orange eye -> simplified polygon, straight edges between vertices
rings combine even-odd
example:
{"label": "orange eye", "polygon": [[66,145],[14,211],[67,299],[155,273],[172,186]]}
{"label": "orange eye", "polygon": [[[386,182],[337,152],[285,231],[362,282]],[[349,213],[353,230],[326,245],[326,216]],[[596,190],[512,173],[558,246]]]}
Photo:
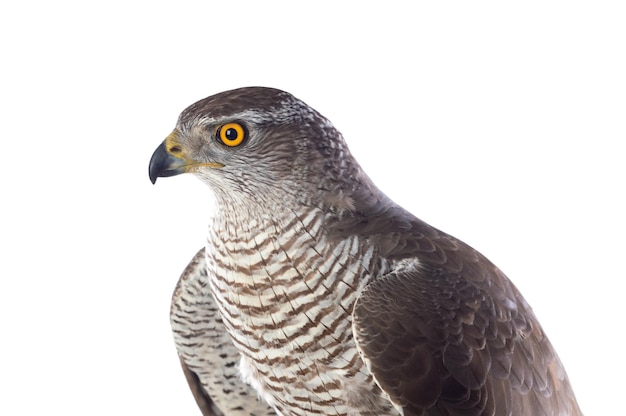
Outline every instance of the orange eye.
{"label": "orange eye", "polygon": [[231,147],[235,147],[240,145],[244,140],[246,136],[246,131],[242,125],[238,123],[226,123],[217,130],[217,139],[221,142],[227,146]]}

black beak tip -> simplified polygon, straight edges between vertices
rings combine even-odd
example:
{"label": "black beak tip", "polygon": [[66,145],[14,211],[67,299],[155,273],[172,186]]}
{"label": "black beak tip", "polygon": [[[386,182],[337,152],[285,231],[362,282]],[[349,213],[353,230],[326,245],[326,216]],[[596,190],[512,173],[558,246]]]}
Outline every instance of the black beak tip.
{"label": "black beak tip", "polygon": [[166,150],[165,144],[163,141],[157,148],[154,152],[150,160],[149,165],[149,177],[152,184],[155,184],[158,177],[162,175],[163,171],[167,170],[171,162],[172,157],[168,154]]}
{"label": "black beak tip", "polygon": [[156,149],[151,158],[149,165],[149,177],[152,184],[155,184],[158,177],[168,177],[181,174],[185,172],[184,166],[184,162],[168,153],[166,149],[165,142],[163,142]]}

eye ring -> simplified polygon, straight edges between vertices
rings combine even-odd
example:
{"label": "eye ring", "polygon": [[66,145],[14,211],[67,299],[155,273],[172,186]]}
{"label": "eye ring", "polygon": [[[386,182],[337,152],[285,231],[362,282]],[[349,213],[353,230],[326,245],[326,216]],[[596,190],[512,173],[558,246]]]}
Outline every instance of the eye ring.
{"label": "eye ring", "polygon": [[243,125],[235,122],[230,122],[232,123],[227,123],[218,128],[216,134],[217,139],[223,144],[229,147],[235,147],[241,145],[247,136],[247,132]]}

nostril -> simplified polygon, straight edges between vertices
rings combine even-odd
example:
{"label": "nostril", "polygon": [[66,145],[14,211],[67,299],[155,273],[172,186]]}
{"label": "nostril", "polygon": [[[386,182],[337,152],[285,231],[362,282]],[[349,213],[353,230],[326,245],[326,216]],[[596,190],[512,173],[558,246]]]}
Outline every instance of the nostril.
{"label": "nostril", "polygon": [[174,146],[169,149],[170,153],[181,153],[182,151],[181,147],[179,146]]}

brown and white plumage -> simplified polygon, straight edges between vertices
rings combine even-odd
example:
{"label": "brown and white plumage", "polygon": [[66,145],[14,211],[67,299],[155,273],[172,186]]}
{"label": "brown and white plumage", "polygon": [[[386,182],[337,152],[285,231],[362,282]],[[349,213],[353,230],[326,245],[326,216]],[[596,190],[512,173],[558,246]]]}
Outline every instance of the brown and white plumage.
{"label": "brown and white plumage", "polygon": [[[564,369],[528,304],[506,276],[485,257],[460,241],[423,222],[392,202],[374,185],[352,157],[339,132],[324,117],[290,94],[278,90],[256,87],[224,92],[197,102],[182,112],[175,130],[155,152],[150,164],[150,179],[192,171],[210,186],[217,199],[206,248],[206,265],[198,253],[180,280],[172,304],[172,322],[178,353],[203,414],[219,411],[226,415],[270,414],[250,393],[254,390],[279,415],[581,415]],[[233,395],[218,387],[236,373],[232,361],[238,360],[241,377],[253,390],[236,378],[233,385],[244,392],[243,411],[226,409]]]}
{"label": "brown and white plumage", "polygon": [[181,365],[193,395],[203,415],[217,416],[226,415],[239,416],[262,415],[276,415],[265,402],[258,400],[256,391],[241,381],[237,367],[240,357],[227,333],[208,286],[204,249],[201,249],[193,258],[182,274],[173,295],[170,316],[175,342],[178,348]]}

